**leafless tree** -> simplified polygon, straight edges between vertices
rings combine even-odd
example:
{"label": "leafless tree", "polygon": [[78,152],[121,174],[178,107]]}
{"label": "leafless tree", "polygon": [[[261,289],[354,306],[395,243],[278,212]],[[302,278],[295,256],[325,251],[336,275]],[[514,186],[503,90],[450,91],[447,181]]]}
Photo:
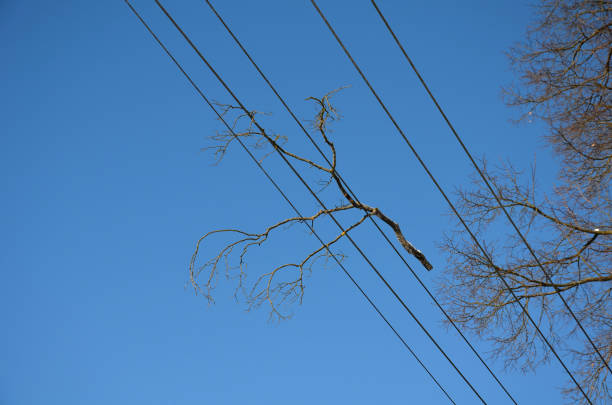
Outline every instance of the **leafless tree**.
{"label": "leafless tree", "polygon": [[[511,49],[509,56],[521,79],[520,83],[505,90],[506,102],[511,105],[522,107],[525,119],[542,119],[551,131],[544,137],[559,159],[560,169],[557,184],[545,191],[538,186],[534,169],[526,175],[508,163],[490,168],[483,159],[485,176],[498,190],[498,197],[526,236],[553,282],[549,281],[520,239],[507,224],[500,205],[476,176],[472,185],[458,190],[458,206],[494,263],[489,262],[473,241],[458,228],[448,234],[442,245],[448,257],[449,270],[440,282],[454,320],[494,342],[494,354],[525,370],[533,369],[548,358],[549,352],[526,317],[497,276],[497,271],[504,276],[515,293],[553,342],[572,354],[580,383],[594,402],[609,402],[612,398],[609,389],[609,372],[592,347],[577,330],[576,324],[560,301],[555,288],[560,290],[608,363],[612,357],[612,320],[610,296],[612,289],[612,204],[610,198],[610,181],[612,162],[611,104],[609,75],[612,50],[612,2],[605,0],[542,0],[538,7],[537,24],[529,30],[526,41]],[[576,402],[583,401],[575,385],[568,385],[565,394]]]}
{"label": "leafless tree", "polygon": [[[258,113],[254,111],[246,113],[237,107],[229,105],[219,105],[225,118],[232,121],[232,130],[218,133],[211,137],[213,143],[211,147],[218,163],[225,156],[230,145],[239,137],[255,149],[264,149],[264,158],[276,151],[295,163],[305,165],[324,177],[324,188],[334,186],[341,198],[341,203],[332,208],[319,210],[311,216],[286,218],[271,225],[259,233],[249,232],[235,228],[214,230],[207,233],[198,240],[190,265],[190,280],[196,291],[212,301],[212,291],[220,271],[237,280],[236,294],[244,295],[249,308],[256,307],[264,303],[269,304],[271,318],[280,319],[288,316],[281,306],[297,301],[301,303],[304,293],[304,278],[321,258],[330,259],[328,248],[335,248],[336,244],[370,217],[375,217],[383,221],[394,233],[398,241],[407,252],[419,260],[428,271],[432,267],[423,254],[404,237],[399,225],[377,208],[357,200],[347,191],[337,171],[337,151],[329,135],[328,124],[337,119],[339,114],[329,101],[336,90],[320,98],[307,98],[315,104],[318,110],[312,125],[331,156],[323,163],[288,150],[286,137],[268,134],[255,120]],[[260,274],[251,275],[252,282],[247,284],[247,256],[253,247],[258,247],[267,242],[272,233],[281,232],[293,224],[307,222],[313,226],[333,214],[343,215],[349,212],[356,214],[352,223],[325,244],[308,253],[298,261],[279,264]],[[228,241],[210,260],[201,261],[200,255],[204,245],[214,236],[224,236]],[[343,258],[343,254],[333,253],[339,259]]]}

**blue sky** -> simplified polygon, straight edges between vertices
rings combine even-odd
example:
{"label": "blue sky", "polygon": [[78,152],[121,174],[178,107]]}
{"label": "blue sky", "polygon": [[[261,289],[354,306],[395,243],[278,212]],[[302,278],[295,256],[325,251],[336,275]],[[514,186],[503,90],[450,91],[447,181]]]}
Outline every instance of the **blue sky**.
{"label": "blue sky", "polygon": [[[0,404],[204,403],[221,404],[447,403],[446,399],[336,267],[319,268],[309,277],[303,305],[294,307],[291,321],[268,324],[267,308],[248,312],[232,298],[233,281],[220,278],[212,307],[187,287],[189,262],[196,240],[206,231],[233,226],[255,232],[293,213],[245,154],[236,147],[219,166],[211,166],[211,156],[201,150],[220,125],[123,2],[0,2],[0,43],[3,49],[1,106],[0,215],[3,278],[0,316],[5,332],[1,334]],[[414,267],[430,287],[445,265],[437,244],[450,225],[443,201],[308,2],[217,2],[216,6],[300,118],[310,119],[315,110],[304,99],[350,84],[335,100],[343,119],[333,126],[341,173],[362,199],[383,209],[401,225],[408,238],[429,257],[436,270],[426,274],[414,260]],[[540,138],[542,126],[510,124],[516,113],[503,105],[499,87],[514,80],[503,51],[522,38],[533,12],[525,1],[414,2],[380,1],[381,8],[473,153],[493,161],[508,159],[525,168],[536,158],[543,181],[552,179],[556,168]],[[367,1],[320,1],[320,5],[420,153],[448,191],[465,183],[471,167]],[[294,124],[201,0],[189,0],[165,4],[249,108],[274,113],[263,121],[272,132],[288,135],[290,148],[315,156]],[[490,404],[509,401],[454,331],[443,328],[440,313],[368,224],[354,234],[359,243]],[[342,245],[346,264],[458,403],[476,403],[476,398],[348,244]],[[560,402],[558,388],[566,380],[558,364],[550,364],[527,376],[494,361],[490,363],[519,403]],[[230,100],[150,0],[133,2],[211,98],[224,102]],[[257,273],[317,246],[305,229],[295,227],[252,254],[249,264]],[[313,213],[318,206],[280,161],[270,158],[264,164],[304,212]],[[470,337],[482,354],[488,351],[486,342]],[[335,231],[324,223],[319,230],[328,239]],[[209,257],[215,246],[206,246]]]}

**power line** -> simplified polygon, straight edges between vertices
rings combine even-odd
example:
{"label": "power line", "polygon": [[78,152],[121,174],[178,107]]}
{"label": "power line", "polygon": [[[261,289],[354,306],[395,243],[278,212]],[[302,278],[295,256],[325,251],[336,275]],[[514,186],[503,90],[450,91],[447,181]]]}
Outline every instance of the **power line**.
{"label": "power line", "polygon": [[401,51],[405,58],[439,111],[447,125],[459,143],[461,147],[495,199],[518,235],[527,248],[539,267],[545,275],[548,282],[552,285],[565,307],[571,315],[609,372],[612,372],[608,363],[592,340],[571,308],[563,296],[561,290],[554,284],[548,271],[546,271],[533,249],[508,212],[493,189],[490,183],[484,175],[481,169],[475,161],[466,146],[429,88],[421,75],[402,45],[381,11],[375,1],[371,0],[373,6]]}
{"label": "power line", "polygon": [[[518,404],[512,396],[503,384],[468,340],[445,310],[405,259],[371,215],[367,217],[375,226],[387,242],[404,263],[421,286],[445,316],[473,352],[513,403]],[[312,137],[282,97],[245,48],[225,21],[217,11],[209,0],[204,0],[232,38],[279,100],[284,107],[303,132],[331,168],[332,165],[327,156],[320,148],[316,141]],[[357,203],[360,204],[358,197],[353,191],[337,170],[335,170],[338,177]]]}
{"label": "power line", "polygon": [[[299,217],[304,217],[301,213],[261,164],[248,148],[236,134],[230,126],[180,64],[169,50],[152,30],[128,0],[124,0],[127,5],[177,67],[200,96],[213,111],[253,161]],[[329,255],[333,257],[344,273],[372,307],[388,326],[425,371],[446,396],[450,402],[456,405],[456,403],[435,377],[424,364],[376,305],[350,273],[332,252],[315,230],[308,222],[303,222],[316,238],[325,248]]]}
{"label": "power line", "polygon": [[[291,163],[284,154],[279,151],[278,146],[272,139],[268,137],[263,127],[255,120],[254,116],[242,103],[204,56],[171,16],[159,1],[160,0],[154,0],[158,6],[197,54],[242,110],[251,118],[253,123],[264,137],[273,145],[275,150],[281,158],[288,166],[324,210],[329,210]],[[458,368],[425,327],[378,270],[367,256],[330,212],[329,216],[360,254],[390,291],[443,355],[456,371],[482,402],[486,404],[484,400],[468,380]]]}
{"label": "power line", "polygon": [[[314,0],[310,0],[312,4],[328,28],[347,56],[382,108],[410,149],[450,207],[490,263],[492,264],[492,260],[481,245],[463,219],[418,153],[408,139],[381,99],[365,76],[320,9]],[[567,373],[579,389],[589,404],[593,404],[592,403],[580,385],[555,350],[550,342],[548,341],[524,306],[518,299],[501,273],[494,268],[496,273],[538,332],[541,337]]]}
{"label": "power line", "polygon": [[[155,0],[157,5],[180,33],[208,68],[231,96],[241,109],[251,118],[252,122],[260,132],[271,144],[276,152],[298,178],[300,181],[323,208],[327,211],[329,211],[325,205],[299,173],[283,153],[280,152],[279,147],[274,140],[267,135],[264,128],[257,122],[254,116],[243,104],[216,71],[191,40],[184,32],[159,1]],[[487,404],[470,382],[463,374],[421,322],[405,303],[372,262],[342,226],[330,211],[329,216],[373,270],[380,279],[423,331],[469,387],[482,402]]]}

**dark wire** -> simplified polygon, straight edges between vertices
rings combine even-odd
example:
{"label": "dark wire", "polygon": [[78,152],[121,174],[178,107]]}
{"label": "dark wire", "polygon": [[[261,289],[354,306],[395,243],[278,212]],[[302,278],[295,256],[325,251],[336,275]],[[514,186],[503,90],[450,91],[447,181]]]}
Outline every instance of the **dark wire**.
{"label": "dark wire", "polygon": [[[331,163],[326,155],[320,148],[318,144],[304,127],[301,122],[254,60],[224,20],[213,6],[209,0],[204,0],[232,38],[248,59],[297,124],[327,163],[331,167]],[[405,259],[378,224],[373,217],[367,216],[370,220],[404,263],[412,274],[452,325],[480,361],[514,404],[518,404],[506,388],[468,340],[445,310]],[[336,170],[337,176],[357,203],[361,203],[357,196],[343,178],[340,173]]]}
{"label": "dark wire", "polygon": [[[489,262],[492,264],[492,260],[481,245],[463,219],[418,153],[403,132],[387,108],[369,82],[328,21],[314,0],[310,0],[316,10],[330,31],[345,53],[384,111],[413,153],[449,206],[465,228]],[[548,341],[524,306],[518,299],[513,291],[501,273],[493,266],[498,276],[536,329],[541,337],[567,373],[579,389],[589,404],[593,404],[592,403],[580,385],[557,353],[550,342]]]}
{"label": "dark wire", "polygon": [[[171,59],[191,85],[222,122],[245,151],[266,177],[299,217],[304,217],[301,213],[282,190],[248,148],[237,135],[196,84],[182,66],[134,8],[128,0],[124,0],[128,6],[164,51]],[[384,321],[411,354],[451,402],[456,405],[456,403],[435,377],[428,369],[420,359],[367,294],[344,266],[325,244],[322,239],[309,223],[306,220],[304,223],[321,244],[324,246],[329,255],[333,257],[344,273],[377,313]]]}
{"label": "dark wire", "polygon": [[451,131],[459,143],[472,164],[503,211],[505,215],[515,230],[546,277],[547,281],[552,285],[565,307],[569,312],[589,342],[609,371],[612,373],[610,367],[598,348],[594,343],[564,298],[560,289],[554,284],[548,271],[546,271],[531,246],[526,239],[494,191],[490,183],[474,159],[459,135],[427,85],[425,81],[412,61],[384,16],[375,1],[371,0],[372,4],[391,35],[421,83],[445,121]]}
{"label": "dark wire", "polygon": [[[486,404],[484,400],[472,385],[429,332],[416,316],[405,303],[352,238],[330,212],[329,216],[373,270],[389,290],[419,326],[441,353],[453,367],[479,399]],[[265,135],[265,130],[255,119],[252,113],[246,108],[195,45],[191,40],[184,32],[159,1],[160,0],[154,0],[158,6],[193,49],[204,63],[244,112],[252,119],[252,123],[256,126],[261,133]],[[324,209],[329,210],[282,152],[275,148],[276,152],[298,178],[311,194]]]}

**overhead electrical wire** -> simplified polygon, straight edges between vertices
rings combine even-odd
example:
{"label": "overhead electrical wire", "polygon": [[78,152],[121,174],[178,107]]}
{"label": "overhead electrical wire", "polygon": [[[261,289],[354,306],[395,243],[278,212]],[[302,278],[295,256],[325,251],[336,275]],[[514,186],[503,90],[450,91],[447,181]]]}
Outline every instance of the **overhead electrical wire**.
{"label": "overhead electrical wire", "polygon": [[[218,118],[224,125],[266,177],[298,216],[303,217],[301,213],[291,201],[286,194],[274,180],[248,148],[236,134],[231,127],[189,75],[169,50],[152,30],[135,8],[131,4],[128,0],[124,0],[126,4],[173,62],[200,96],[213,111]],[[329,255],[335,260],[344,273],[376,312],[415,359],[444,394],[450,402],[456,405],[456,403],[450,395],[399,333],[350,273],[328,247],[312,226],[307,222],[304,223],[322,246],[324,246]]]}
{"label": "overhead electrical wire", "polygon": [[[331,163],[326,155],[320,148],[318,144],[312,137],[283,98],[246,49],[222,17],[209,0],[204,0],[213,13],[221,23],[228,33],[257,71],[262,78],[278,99],[289,114],[331,168]],[[421,279],[391,241],[386,234],[380,227],[375,219],[368,215],[369,219],[396,253],[429,296],[472,351],[513,403],[518,404],[503,384],[468,340]],[[359,199],[341,175],[336,168],[335,172],[340,180],[356,202],[360,204]]]}
{"label": "overhead electrical wire", "polygon": [[[454,206],[440,185],[418,153],[406,136],[397,122],[370,83],[327,19],[318,6],[315,0],[309,0],[334,37],[363,80],[399,133],[430,178],[453,212],[457,217],[490,263],[493,262]],[[544,335],[524,306],[518,299],[513,291],[501,273],[495,269],[496,273],[528,318],[548,347],[570,377],[589,404],[593,404],[576,379],[560,357],[552,345]]]}
{"label": "overhead electrical wire", "polygon": [[393,30],[377,4],[374,0],[370,0],[376,11],[379,16],[407,61],[438,110],[449,128],[472,164],[499,205],[510,223],[546,277],[547,281],[551,284],[564,305],[603,363],[610,373],[612,371],[608,363],[585,329],[563,296],[561,290],[553,282],[549,272],[543,266],[541,262],[507,210],[500,200],[497,194],[476,162],[435,97],[427,85],[424,79],[407,53]]}
{"label": "overhead electrical wire", "polygon": [[[450,358],[435,339],[397,293],[350,235],[336,219],[334,215],[330,212],[329,216],[364,259],[388,289],[428,337],[440,352],[452,366],[479,399],[486,404],[483,398],[470,382]],[[191,40],[163,6],[159,0],[154,1],[200,58],[238,105],[252,120],[252,122],[262,134],[265,134],[265,130],[257,121],[251,113],[238,98]],[[303,178],[284,154],[274,147],[275,151],[288,166],[291,170],[324,210],[329,211],[329,210],[323,202]]]}
{"label": "overhead electrical wire", "polygon": [[[443,349],[427,329],[410,309],[367,256],[330,212],[330,217],[368,264],[374,271],[378,277],[408,313],[445,358],[452,366],[459,375],[482,403],[487,403],[480,394]],[[252,120],[252,122],[262,134],[266,134],[264,128],[260,126],[250,111],[246,108],[199,50],[158,0],[154,0],[157,5],[180,33],[208,68],[231,96],[238,105]],[[320,199],[287,158],[275,146],[274,149],[311,194],[324,209],[328,210],[324,203]],[[270,140],[267,136],[265,137]]]}

